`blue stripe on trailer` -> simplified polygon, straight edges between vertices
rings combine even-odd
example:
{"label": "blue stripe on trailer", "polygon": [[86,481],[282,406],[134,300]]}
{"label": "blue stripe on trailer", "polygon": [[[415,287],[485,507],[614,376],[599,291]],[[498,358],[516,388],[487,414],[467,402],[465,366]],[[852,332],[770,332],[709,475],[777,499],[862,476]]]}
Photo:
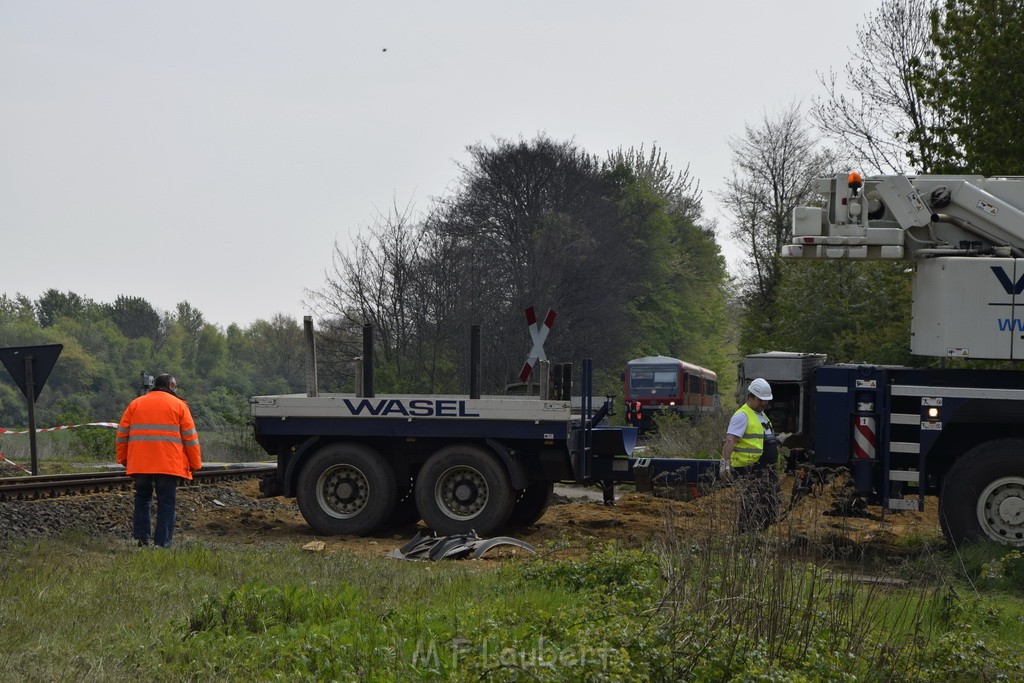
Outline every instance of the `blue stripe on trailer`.
{"label": "blue stripe on trailer", "polygon": [[425,438],[490,438],[558,440],[563,442],[567,439],[569,424],[563,421],[539,422],[476,419],[460,421],[456,420],[403,419],[317,418],[294,417],[286,419],[274,418],[255,418],[258,435],[263,437],[282,436],[304,437],[313,434],[323,436]]}

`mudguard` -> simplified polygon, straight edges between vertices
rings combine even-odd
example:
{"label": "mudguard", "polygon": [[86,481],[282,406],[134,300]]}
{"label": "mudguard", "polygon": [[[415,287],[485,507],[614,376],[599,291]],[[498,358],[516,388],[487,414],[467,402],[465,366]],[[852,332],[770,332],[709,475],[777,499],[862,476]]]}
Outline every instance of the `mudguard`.
{"label": "mudguard", "polygon": [[507,536],[481,539],[474,532],[441,537],[420,530],[409,542],[391,552],[388,556],[396,559],[437,561],[444,559],[464,559],[470,556],[474,559],[479,559],[486,553],[495,547],[506,545],[521,548],[535,554],[535,548],[527,542]]}

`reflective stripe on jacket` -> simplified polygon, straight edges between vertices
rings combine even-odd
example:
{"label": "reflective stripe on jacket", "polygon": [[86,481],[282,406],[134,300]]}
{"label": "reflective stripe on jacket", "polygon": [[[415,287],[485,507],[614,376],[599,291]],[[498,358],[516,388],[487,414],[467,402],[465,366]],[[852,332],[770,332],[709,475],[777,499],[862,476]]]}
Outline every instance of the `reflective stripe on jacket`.
{"label": "reflective stripe on jacket", "polygon": [[733,449],[731,457],[731,466],[736,467],[742,467],[754,464],[759,461],[764,451],[765,429],[757,413],[745,403],[735,412],[747,415],[747,424],[744,435],[738,439]]}
{"label": "reflective stripe on jacket", "polygon": [[198,435],[188,405],[181,399],[168,391],[154,390],[131,402],[123,414],[116,435],[117,462],[126,465],[126,474],[166,474],[191,479],[193,470],[201,468],[201,454]]}

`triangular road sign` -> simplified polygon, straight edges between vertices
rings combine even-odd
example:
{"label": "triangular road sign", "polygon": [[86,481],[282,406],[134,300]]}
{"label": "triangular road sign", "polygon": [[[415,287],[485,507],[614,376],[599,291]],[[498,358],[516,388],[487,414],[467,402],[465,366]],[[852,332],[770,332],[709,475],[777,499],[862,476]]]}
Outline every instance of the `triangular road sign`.
{"label": "triangular road sign", "polygon": [[0,360],[6,368],[27,399],[29,395],[26,379],[26,358],[32,358],[33,395],[37,397],[44,386],[63,348],[60,344],[0,348]]}

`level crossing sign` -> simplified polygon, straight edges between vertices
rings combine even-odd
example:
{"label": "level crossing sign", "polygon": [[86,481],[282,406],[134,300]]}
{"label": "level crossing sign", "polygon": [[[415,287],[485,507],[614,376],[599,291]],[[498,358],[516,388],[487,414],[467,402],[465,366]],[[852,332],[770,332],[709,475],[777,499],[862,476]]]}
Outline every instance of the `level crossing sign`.
{"label": "level crossing sign", "polygon": [[538,322],[534,307],[530,306],[525,312],[533,345],[527,360],[523,367],[519,377],[522,382],[526,381],[538,361],[546,360],[543,345],[550,331],[557,313],[552,309],[548,310],[547,314],[542,322]]}

